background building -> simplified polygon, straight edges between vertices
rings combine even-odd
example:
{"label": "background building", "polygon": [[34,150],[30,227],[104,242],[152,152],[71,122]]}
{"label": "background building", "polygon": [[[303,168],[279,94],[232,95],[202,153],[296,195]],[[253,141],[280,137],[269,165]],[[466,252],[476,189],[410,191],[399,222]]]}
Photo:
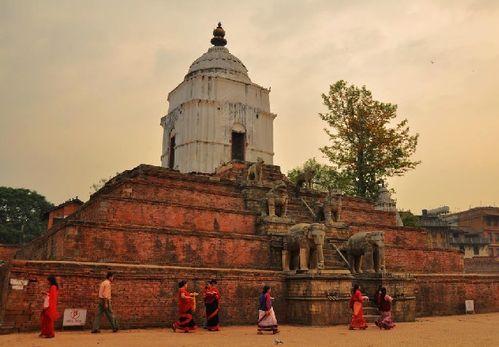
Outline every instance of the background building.
{"label": "background building", "polygon": [[422,209],[422,214],[419,218],[419,225],[430,232],[429,237],[435,246],[444,247],[448,245],[464,252],[464,258],[483,257],[493,256],[493,250],[490,232],[484,232],[484,228],[480,226],[476,222],[475,217],[473,217],[474,222],[470,221],[468,216],[471,210],[450,214],[448,205],[430,210]]}
{"label": "background building", "polygon": [[[456,227],[465,231],[464,239],[467,243],[472,242],[474,248],[473,255],[488,255],[495,258],[499,257],[499,207],[477,207],[468,210],[451,214],[446,216],[445,219],[451,226]],[[486,242],[490,244],[486,245],[487,252],[480,247]],[[457,237],[458,241],[462,239],[462,237]]]}

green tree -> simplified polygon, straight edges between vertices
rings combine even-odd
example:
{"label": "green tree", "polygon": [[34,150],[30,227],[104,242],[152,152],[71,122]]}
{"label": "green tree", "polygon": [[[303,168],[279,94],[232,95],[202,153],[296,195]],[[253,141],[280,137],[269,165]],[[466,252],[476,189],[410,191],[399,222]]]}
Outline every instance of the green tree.
{"label": "green tree", "polygon": [[373,99],[372,94],[364,85],[360,88],[341,80],[330,86],[329,94],[322,94],[324,105],[328,108],[328,112],[319,114],[321,119],[325,121],[329,127],[324,129],[330,139],[330,144],[319,149],[330,159],[332,169],[337,171],[342,176],[350,180],[355,188],[355,195],[370,199],[376,199],[379,188],[379,183],[389,177],[402,175],[415,167],[421,162],[410,159],[415,152],[418,141],[418,134],[410,135],[407,119],[405,119],[391,127],[392,122],[396,117],[397,106],[393,104],[380,102]]}
{"label": "green tree", "polygon": [[43,220],[43,214],[54,206],[43,196],[34,191],[7,187],[0,187],[0,243],[19,244],[29,241],[38,236],[45,230],[45,224]]}
{"label": "green tree", "polygon": [[313,180],[313,188],[320,191],[340,190],[347,194],[352,194],[354,191],[350,179],[342,173],[327,165],[321,164],[314,158],[308,160],[301,166],[288,171],[287,176],[292,182],[296,184],[297,179],[300,174],[307,170],[312,170],[315,174]]}
{"label": "green tree", "polygon": [[407,211],[399,211],[399,214],[402,220],[404,226],[413,227],[418,227],[420,226],[419,217],[415,215],[409,210]]}

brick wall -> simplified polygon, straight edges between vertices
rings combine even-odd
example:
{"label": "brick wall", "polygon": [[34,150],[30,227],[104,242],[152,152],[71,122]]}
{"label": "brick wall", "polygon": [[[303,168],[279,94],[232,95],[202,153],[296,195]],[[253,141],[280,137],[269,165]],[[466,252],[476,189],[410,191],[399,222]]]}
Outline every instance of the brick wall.
{"label": "brick wall", "polygon": [[497,257],[487,256],[482,257],[464,258],[464,268],[465,272],[470,273],[480,273],[484,272],[489,273],[499,273],[499,260]]}
{"label": "brick wall", "polygon": [[204,207],[156,202],[148,200],[140,200],[124,198],[101,198],[93,204],[79,213],[79,219],[95,222],[107,223],[111,225],[136,225],[171,228],[177,228],[204,231],[214,231],[229,232],[241,234],[255,234],[255,214],[237,210],[229,210],[218,208],[218,203],[223,204],[224,197],[220,196],[218,200],[208,201]]}
{"label": "brick wall", "polygon": [[[221,320],[223,325],[234,324],[255,324],[257,303],[257,299],[262,286],[266,283],[273,288],[274,304],[279,321],[284,323],[295,318],[287,318],[288,310],[286,280],[282,273],[270,271],[186,268],[178,267],[82,263],[74,262],[22,261],[16,260],[11,263],[9,271],[5,272],[5,266],[0,267],[0,280],[5,273],[2,284],[0,316],[2,326],[22,330],[33,330],[39,328],[39,316],[42,308],[43,294],[47,289],[46,277],[50,274],[56,274],[60,285],[59,312],[63,312],[65,308],[88,308],[87,328],[90,328],[96,311],[98,286],[107,271],[115,271],[116,279],[113,285],[113,307],[123,327],[168,326],[176,317],[176,298],[177,284],[180,279],[187,279],[190,284],[189,289],[199,291],[203,288],[205,279],[217,278],[222,298]],[[464,300],[469,299],[475,300],[475,311],[479,313],[499,311],[499,275],[473,274],[440,274],[436,275],[418,274],[415,279],[416,312],[417,316],[460,314],[464,313]],[[8,284],[10,279],[29,280],[28,285],[21,290],[14,290]],[[203,323],[203,304],[199,302],[195,317],[198,323]],[[348,317],[336,317],[338,323],[348,321]],[[400,288],[390,288],[395,295]],[[103,326],[107,327],[107,322],[103,321]],[[60,319],[56,324],[61,325]]]}
{"label": "brick wall", "polygon": [[475,312],[479,313],[494,312],[499,311],[499,275],[473,274],[435,275],[419,274],[415,276],[416,278],[416,310],[418,316],[444,315],[461,314],[465,314],[465,300],[475,300]]}
{"label": "brick wall", "polygon": [[[47,289],[46,277],[50,274],[55,274],[60,284],[58,311],[62,314],[65,308],[88,308],[87,325],[89,329],[97,307],[98,285],[108,271],[115,271],[116,277],[113,286],[113,307],[122,327],[168,326],[177,318],[177,284],[180,279],[189,280],[189,290],[201,291],[207,279],[216,278],[222,298],[221,307],[221,324],[255,324],[257,315],[258,298],[262,285],[267,284],[272,287],[276,313],[280,321],[286,321],[284,299],[286,295],[283,274],[271,271],[250,271],[215,269],[204,269],[151,266],[130,266],[103,264],[85,264],[73,262],[32,262],[14,261],[11,265],[10,272],[6,279],[12,278],[29,280],[29,284],[22,290],[10,289],[4,293],[5,300],[3,325],[21,330],[31,330],[39,328],[39,318],[43,302],[43,294]],[[204,322],[204,304],[199,300],[195,318],[199,325]],[[108,323],[103,318],[103,327]],[[62,325],[60,319],[56,325]]]}
{"label": "brick wall", "polygon": [[12,245],[0,244],[0,261],[8,261],[13,258],[15,254],[19,249],[20,247],[16,245]]}
{"label": "brick wall", "polygon": [[[464,267],[462,252],[454,249],[450,249],[436,247],[431,241],[425,229],[400,227],[389,227],[381,225],[375,225],[363,223],[353,223],[349,229],[352,234],[365,231],[369,232],[376,231],[384,231],[385,235],[385,263],[388,271],[396,272],[419,273],[463,273]],[[371,267],[372,261],[370,259],[366,259],[365,268]],[[372,255],[368,254],[367,258]]]}
{"label": "brick wall", "polygon": [[412,249],[405,247],[400,247],[388,246],[385,252],[385,261],[388,272],[421,273],[462,273],[464,269],[463,257],[459,251],[451,250]]}
{"label": "brick wall", "polygon": [[48,213],[47,229],[48,229],[52,228],[55,222],[60,221],[60,220],[65,218],[73,213],[78,210],[82,203],[78,199],[78,202],[74,201],[75,202],[68,202],[63,204],[59,207],[55,208]]}

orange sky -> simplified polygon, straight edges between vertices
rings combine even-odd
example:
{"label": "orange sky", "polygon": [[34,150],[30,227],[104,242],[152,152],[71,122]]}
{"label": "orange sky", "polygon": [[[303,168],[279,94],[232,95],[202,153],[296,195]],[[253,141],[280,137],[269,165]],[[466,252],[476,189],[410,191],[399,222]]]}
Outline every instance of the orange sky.
{"label": "orange sky", "polygon": [[229,50],[246,64],[252,81],[271,88],[271,108],[278,116],[274,124],[275,163],[286,171],[312,157],[323,160],[318,149],[328,141],[317,113],[324,111],[320,95],[332,83],[340,79],[368,87],[379,100],[399,104],[399,116],[407,118],[412,130],[420,133],[420,143],[415,158],[423,162],[416,170],[389,182],[397,192],[398,207],[416,211],[448,204],[453,211],[479,205],[495,205],[499,203],[499,1],[248,1],[244,3],[232,1],[17,1],[1,0],[0,6],[0,185],[34,189],[56,204],[76,195],[87,200],[91,185],[100,179],[143,163],[160,165],[162,130],[158,122],[167,109],[166,96],[183,78],[190,64],[210,47],[211,32],[220,19],[226,30]]}

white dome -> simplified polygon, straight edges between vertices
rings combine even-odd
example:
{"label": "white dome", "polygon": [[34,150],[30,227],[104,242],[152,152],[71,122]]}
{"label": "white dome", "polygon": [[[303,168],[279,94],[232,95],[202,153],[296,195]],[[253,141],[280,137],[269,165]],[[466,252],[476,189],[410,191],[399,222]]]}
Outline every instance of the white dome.
{"label": "white dome", "polygon": [[248,70],[240,60],[230,53],[228,49],[222,46],[213,46],[199,58],[192,63],[186,76],[184,77],[187,78],[197,75],[202,75],[228,78],[245,83],[252,83],[248,75]]}

